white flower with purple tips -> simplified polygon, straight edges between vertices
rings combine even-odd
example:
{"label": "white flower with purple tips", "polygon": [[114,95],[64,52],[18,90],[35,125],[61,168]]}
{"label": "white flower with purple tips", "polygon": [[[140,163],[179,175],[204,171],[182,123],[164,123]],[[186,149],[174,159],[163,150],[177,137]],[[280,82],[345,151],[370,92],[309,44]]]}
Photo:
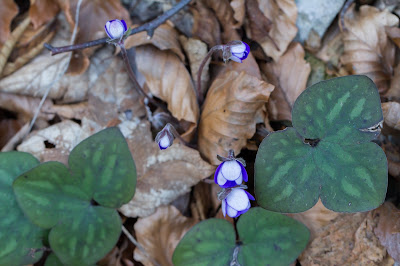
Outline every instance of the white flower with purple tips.
{"label": "white flower with purple tips", "polygon": [[222,203],[221,207],[224,217],[227,215],[233,218],[235,218],[244,213],[248,211],[251,206],[250,201],[251,200],[255,200],[255,198],[249,193],[243,189],[239,187],[235,188],[231,188],[229,193],[223,200],[222,198]]}
{"label": "white flower with purple tips", "polygon": [[121,20],[115,19],[107,22],[105,26],[105,30],[108,36],[112,39],[121,39],[127,30],[127,26],[124,20]]}
{"label": "white flower with purple tips", "polygon": [[250,47],[244,42],[235,40],[230,42],[224,46],[223,51],[223,57],[224,61],[232,60],[233,61],[240,63],[247,58],[250,51]]}
{"label": "white flower with purple tips", "polygon": [[225,188],[233,187],[239,185],[241,185],[243,181],[246,182],[248,181],[248,176],[243,164],[239,161],[235,159],[229,159],[225,161],[224,161],[220,164],[216,170],[214,177],[214,180],[220,187]]}
{"label": "white flower with purple tips", "polygon": [[174,138],[173,134],[171,131],[171,125],[168,123],[157,135],[155,139],[155,140],[158,144],[160,149],[162,150],[166,149],[173,144]]}

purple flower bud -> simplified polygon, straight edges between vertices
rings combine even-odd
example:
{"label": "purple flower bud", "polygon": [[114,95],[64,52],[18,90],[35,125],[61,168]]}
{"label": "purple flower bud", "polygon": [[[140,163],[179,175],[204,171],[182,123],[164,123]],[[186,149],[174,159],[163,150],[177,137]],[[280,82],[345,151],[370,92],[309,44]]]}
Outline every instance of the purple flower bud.
{"label": "purple flower bud", "polygon": [[234,62],[242,63],[243,60],[247,58],[250,51],[250,47],[244,42],[240,41],[231,41],[224,47],[223,56],[224,61],[231,60],[236,61]]}
{"label": "purple flower bud", "polygon": [[248,176],[246,171],[242,163],[241,164],[238,160],[232,159],[234,160],[230,160],[222,162],[218,167],[215,173],[214,178],[215,183],[219,185],[220,187],[225,188],[233,187],[242,184],[243,181],[246,182],[248,181]]}
{"label": "purple flower bud", "polygon": [[167,124],[157,135],[155,139],[155,140],[158,144],[160,149],[162,150],[166,149],[173,144],[174,137],[170,130],[170,124]]}
{"label": "purple flower bud", "polygon": [[112,39],[119,39],[124,35],[127,30],[127,26],[124,20],[120,20],[116,19],[115,20],[111,20],[106,23],[105,28],[107,35]]}
{"label": "purple flower bud", "polygon": [[243,189],[241,188],[232,188],[230,193],[226,196],[226,198],[222,200],[222,204],[221,207],[224,217],[227,215],[233,218],[235,218],[244,213],[247,212],[251,205],[249,200],[255,200],[255,198],[249,193]]}

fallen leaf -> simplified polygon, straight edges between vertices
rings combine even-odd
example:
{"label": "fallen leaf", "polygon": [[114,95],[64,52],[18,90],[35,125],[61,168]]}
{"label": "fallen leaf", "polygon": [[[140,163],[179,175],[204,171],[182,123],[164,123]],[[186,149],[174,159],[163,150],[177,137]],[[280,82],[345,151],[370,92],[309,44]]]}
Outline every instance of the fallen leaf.
{"label": "fallen leaf", "polygon": [[18,7],[16,3],[12,0],[0,0],[0,7],[1,5],[0,12],[0,47],[8,38],[10,34],[11,30],[10,26],[13,19],[18,13]]}
{"label": "fallen leaf", "polygon": [[20,129],[23,125],[23,121],[19,119],[15,119],[5,118],[0,117],[0,149],[2,149],[8,142]]}
{"label": "fallen leaf", "polygon": [[207,43],[210,48],[218,44],[221,44],[221,37],[220,26],[216,17],[214,13],[209,9],[200,1],[196,1],[196,6],[190,10],[193,12],[193,19],[192,36],[197,38]]}
{"label": "fallen leaf", "polygon": [[388,171],[390,175],[400,181],[400,150],[399,146],[396,141],[391,141],[389,140],[393,140],[391,135],[387,136],[384,134],[382,134],[378,137],[380,138],[381,145],[380,145],[384,151],[387,158],[388,164]]}
{"label": "fallen leaf", "polygon": [[394,261],[387,253],[385,248],[380,243],[378,237],[373,233],[378,224],[378,218],[373,216],[371,212],[365,213],[343,214],[339,214],[337,218],[317,232],[317,236],[308,246],[299,258],[301,265],[389,265],[393,265]]}
{"label": "fallen leaf", "polygon": [[388,252],[395,261],[400,262],[400,211],[393,203],[387,202],[377,209],[373,211],[373,215],[379,217],[379,221],[377,226],[374,231],[378,237],[382,245],[386,248]]}
{"label": "fallen leaf", "polygon": [[138,69],[146,79],[146,83],[152,94],[166,102],[168,105],[168,109],[172,114],[176,118],[190,123],[190,127],[186,129],[184,136],[190,135],[196,127],[199,115],[199,110],[194,86],[189,73],[184,65],[178,57],[173,53],[166,51],[161,51],[150,45],[137,47],[136,62]]}
{"label": "fallen leaf", "polygon": [[[259,10],[264,14],[265,18],[272,22],[271,29],[268,31],[268,35],[264,35],[256,36],[256,41],[260,44],[264,51],[268,56],[272,57],[275,62],[279,60],[280,56],[285,53],[287,48],[296,35],[297,31],[296,23],[297,15],[297,10],[296,3],[291,0],[257,0]],[[251,29],[246,32],[248,33],[252,33]],[[250,23],[249,28],[253,27]],[[248,1],[247,4],[253,1]],[[251,16],[251,15],[248,11],[248,15]],[[261,21],[265,20],[263,17]],[[253,39],[253,36],[249,37]]]}
{"label": "fallen leaf", "polygon": [[[147,217],[138,219],[134,226],[137,240],[143,247],[146,252],[161,265],[165,266],[169,265],[173,266],[172,260],[172,256],[176,246],[187,231],[199,221],[197,221],[191,218],[184,217],[174,206],[168,205],[170,206],[164,206],[158,207],[155,213]],[[134,259],[145,265],[154,265],[148,257],[137,248],[134,250]]]}
{"label": "fallen leaf", "polygon": [[386,103],[382,103],[382,108],[384,119],[384,121],[388,126],[398,130],[400,130],[400,103],[394,102],[384,102]]}
{"label": "fallen leaf", "polygon": [[[36,29],[53,19],[60,11],[59,0],[53,1],[55,0],[30,0],[29,16],[34,27]],[[65,4],[68,5],[70,1],[65,1]]]}
{"label": "fallen leaf", "polygon": [[150,40],[148,37],[147,32],[140,32],[127,38],[125,42],[124,42],[126,49],[130,49],[129,48],[147,44],[151,44],[161,50],[169,50],[175,53],[183,62],[185,59],[185,57],[181,50],[178,32],[170,24],[164,23],[155,29],[153,37]]}
{"label": "fallen leaf", "polygon": [[386,27],[385,29],[388,36],[396,45],[399,49],[400,47],[400,29],[396,27]]}
{"label": "fallen leaf", "polygon": [[233,15],[233,10],[231,6],[230,5],[229,0],[221,0],[217,1],[213,0],[202,0],[203,3],[213,10],[215,14],[214,15],[218,18],[219,24],[223,27],[226,32],[226,27],[231,27],[233,28],[235,23]]}
{"label": "fallen leaf", "polygon": [[400,100],[400,64],[398,64],[394,69],[394,74],[391,81],[389,90],[386,92],[384,96],[388,98],[390,100]]}
{"label": "fallen leaf", "polygon": [[266,81],[276,86],[276,89],[271,93],[271,97],[268,103],[269,118],[272,120],[291,120],[291,111],[294,103],[297,98],[306,88],[307,81],[311,70],[310,64],[304,60],[305,53],[303,47],[298,43],[292,43],[284,55],[280,58],[278,62],[273,62],[264,64],[260,64],[262,71],[266,78]]}
{"label": "fallen leaf", "polygon": [[202,160],[198,151],[187,147],[175,141],[173,145],[167,149],[161,151],[151,135],[149,122],[141,122],[136,119],[130,121],[123,121],[119,126],[125,137],[131,150],[137,169],[138,177],[135,195],[133,199],[127,204],[122,206],[120,210],[126,217],[143,217],[148,216],[155,212],[156,208],[162,205],[167,205],[180,196],[190,191],[191,187],[198,183],[201,180],[208,177],[214,173],[215,167]]}
{"label": "fallen leaf", "polygon": [[400,19],[386,10],[381,11],[374,7],[366,5],[361,6],[359,12],[355,11],[354,4],[346,13],[344,20],[344,24],[346,28],[343,34],[344,48],[344,53],[341,57],[341,61],[346,67],[351,74],[361,74],[366,75],[372,79],[379,89],[380,93],[384,93],[388,90],[393,71],[395,55],[395,45],[389,40],[384,27],[397,27]]}
{"label": "fallen leaf", "polygon": [[234,19],[238,22],[235,25],[235,27],[241,27],[243,23],[245,16],[245,0],[232,0],[230,3],[234,13],[233,15]]}
{"label": "fallen leaf", "polygon": [[327,32],[326,32],[322,41],[321,47],[315,55],[316,57],[329,64],[336,67],[338,66],[340,60],[340,56],[343,54],[344,50],[343,38],[343,34],[340,30],[338,25],[334,25],[334,26],[329,28]]}
{"label": "fallen leaf", "polygon": [[134,266],[134,263],[130,260],[131,256],[130,255],[127,259],[126,253],[130,251],[126,250],[129,245],[128,241],[130,241],[126,238],[124,238],[122,244],[114,247],[105,257],[96,263],[96,265],[103,266]]}
{"label": "fallen leaf", "polygon": [[270,94],[274,87],[271,85],[259,79],[244,72],[228,71],[222,72],[213,82],[208,92],[204,103],[200,121],[199,130],[198,147],[203,156],[208,159],[210,163],[217,165],[220,163],[217,159],[216,155],[227,156],[229,149],[234,150],[235,154],[238,154],[242,148],[246,146],[247,140],[251,138],[254,134],[256,129],[256,114],[268,100]]}
{"label": "fallen leaf", "polygon": [[[208,52],[207,45],[200,40],[195,39],[191,38],[187,38],[181,35],[179,39],[185,51],[188,56],[192,78],[195,82],[197,88],[197,78],[198,72],[200,65]],[[211,60],[210,58],[205,64],[203,68],[201,79],[201,86],[203,89],[206,88],[209,81],[209,64]]]}

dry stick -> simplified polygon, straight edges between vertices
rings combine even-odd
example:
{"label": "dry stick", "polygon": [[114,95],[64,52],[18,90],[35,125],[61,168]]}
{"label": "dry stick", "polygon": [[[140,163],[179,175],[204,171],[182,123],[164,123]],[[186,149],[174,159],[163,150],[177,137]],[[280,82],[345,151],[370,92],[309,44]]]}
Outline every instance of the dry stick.
{"label": "dry stick", "polygon": [[149,255],[143,247],[129,232],[122,224],[122,230],[123,232],[127,237],[142,253],[149,259],[150,259],[153,264],[154,265],[158,266],[160,265],[154,258]]}
{"label": "dry stick", "polygon": [[[48,85],[44,94],[31,122],[28,132],[30,132],[37,118],[44,103],[44,102],[48,95],[53,85],[60,80],[63,75],[65,74],[68,69],[72,55],[72,52],[69,56],[67,63],[64,69],[56,78],[52,83]],[[77,33],[78,26],[79,20],[79,16],[80,8],[82,1],[83,0],[79,0],[77,4],[75,18],[75,24],[71,38],[70,43],[74,43]]]}
{"label": "dry stick", "polygon": [[[177,4],[173,7],[155,19],[147,23],[135,28],[131,30],[130,35],[135,34],[139,32],[146,31],[148,36],[151,38],[153,35],[156,28],[162,24],[168,19],[174,15],[187,5],[192,0],[183,0]],[[99,45],[107,43],[108,38],[103,38],[96,40],[79,44],[60,47],[54,47],[49,44],[43,44],[49,51],[50,49],[52,56],[57,54],[75,50],[84,49],[90,47]]]}

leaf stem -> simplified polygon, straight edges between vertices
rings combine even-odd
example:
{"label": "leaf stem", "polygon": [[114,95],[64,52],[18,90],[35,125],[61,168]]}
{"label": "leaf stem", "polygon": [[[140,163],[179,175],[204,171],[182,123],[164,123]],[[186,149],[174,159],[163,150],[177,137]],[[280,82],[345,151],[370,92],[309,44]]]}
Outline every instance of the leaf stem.
{"label": "leaf stem", "polygon": [[[164,13],[153,20],[149,22],[135,28],[131,30],[130,35],[135,34],[139,32],[146,31],[148,36],[151,38],[153,36],[155,29],[186,6],[192,0],[181,0],[180,2]],[[65,46],[59,47],[55,47],[45,42],[44,47],[51,51],[51,55],[55,55],[61,53],[82,49],[88,48],[94,46],[105,44],[109,38],[103,38],[79,44]]]}

